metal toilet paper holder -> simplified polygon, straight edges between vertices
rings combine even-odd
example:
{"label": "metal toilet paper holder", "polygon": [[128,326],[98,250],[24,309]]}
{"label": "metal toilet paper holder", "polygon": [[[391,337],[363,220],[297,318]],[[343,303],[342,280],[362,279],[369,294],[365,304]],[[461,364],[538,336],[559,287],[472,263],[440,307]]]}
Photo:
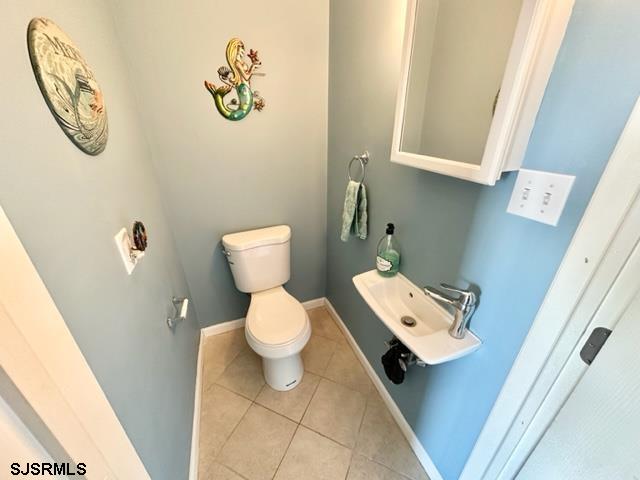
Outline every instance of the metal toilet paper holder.
{"label": "metal toilet paper holder", "polygon": [[172,297],[172,303],[174,307],[175,313],[174,317],[168,317],[166,321],[169,328],[173,330],[178,324],[186,319],[188,310],[189,299],[185,297]]}

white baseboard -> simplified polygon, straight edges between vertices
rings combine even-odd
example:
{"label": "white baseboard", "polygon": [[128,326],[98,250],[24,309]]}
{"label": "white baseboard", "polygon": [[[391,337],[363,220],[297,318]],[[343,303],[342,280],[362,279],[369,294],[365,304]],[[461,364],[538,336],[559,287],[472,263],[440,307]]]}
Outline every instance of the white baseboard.
{"label": "white baseboard", "polygon": [[199,452],[200,424],[200,415],[202,383],[203,359],[203,353],[202,349],[204,337],[202,330],[201,332],[198,350],[195,388],[194,403],[194,411],[191,448],[190,463],[189,480],[197,480],[198,474]]}
{"label": "white baseboard", "polygon": [[302,302],[303,307],[307,310],[320,307],[325,306],[326,299],[325,297],[322,297],[314,299],[304,302]]}
{"label": "white baseboard", "polygon": [[[441,475],[397,405],[390,395],[379,377],[361,350],[340,316],[327,298],[323,297],[301,303],[307,310],[319,307],[325,306],[344,334],[359,360],[409,444],[431,480],[443,480]],[[244,327],[245,318],[234,320],[202,328],[198,359],[198,369],[196,383],[196,392],[194,406],[193,437],[192,443],[190,480],[197,480],[198,450],[199,425],[201,394],[202,348],[204,338]]]}
{"label": "white baseboard", "polygon": [[245,323],[245,318],[238,319],[221,323],[212,325],[201,329],[201,337],[207,337],[224,333],[233,330],[244,327]]}
{"label": "white baseboard", "polygon": [[431,480],[444,480],[409,424],[404,417],[399,408],[387,390],[379,377],[361,350],[343,321],[329,300],[325,298],[324,303],[329,312],[343,332],[348,341],[360,362],[372,381],[377,390],[406,439]]}

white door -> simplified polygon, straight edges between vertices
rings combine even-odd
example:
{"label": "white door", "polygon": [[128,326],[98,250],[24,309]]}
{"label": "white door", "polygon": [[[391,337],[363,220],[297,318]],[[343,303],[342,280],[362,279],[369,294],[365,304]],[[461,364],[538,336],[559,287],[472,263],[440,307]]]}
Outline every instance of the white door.
{"label": "white door", "polygon": [[[8,474],[19,475],[15,472],[26,472],[27,462],[36,462],[41,463],[46,462],[53,463],[52,458],[43,446],[1,396],[0,399],[0,478],[10,478]],[[62,480],[68,480],[67,476],[56,475],[48,478]],[[20,476],[22,478],[37,478],[33,475]]]}
{"label": "white door", "polygon": [[[516,477],[520,480],[640,480],[640,251],[640,247],[637,242],[630,256],[599,308],[587,334],[597,325],[607,325],[612,333],[591,365],[587,368],[576,349],[564,369],[565,373],[582,368],[585,372],[575,386]],[[554,388],[562,389],[563,375]]]}

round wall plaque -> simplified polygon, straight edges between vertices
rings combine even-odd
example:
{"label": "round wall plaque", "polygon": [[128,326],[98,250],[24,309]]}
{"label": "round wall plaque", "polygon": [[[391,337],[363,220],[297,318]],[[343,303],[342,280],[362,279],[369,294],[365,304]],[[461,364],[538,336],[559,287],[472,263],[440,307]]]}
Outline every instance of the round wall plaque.
{"label": "round wall plaque", "polygon": [[97,155],[105,149],[108,137],[107,115],[102,93],[93,73],[72,41],[53,21],[45,18],[35,18],[29,23],[27,36],[30,59],[40,89],[54,117],[64,132],[78,148],[90,155]]}

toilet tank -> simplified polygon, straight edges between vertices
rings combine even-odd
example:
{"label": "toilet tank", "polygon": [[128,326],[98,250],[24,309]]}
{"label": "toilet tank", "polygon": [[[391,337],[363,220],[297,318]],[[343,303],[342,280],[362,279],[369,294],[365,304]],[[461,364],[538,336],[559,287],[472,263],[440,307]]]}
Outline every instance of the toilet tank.
{"label": "toilet tank", "polygon": [[290,248],[291,228],[286,225],[281,225],[254,230],[227,234],[222,237],[222,242],[237,290],[247,293],[251,293],[269,289],[285,284],[290,279]]}

